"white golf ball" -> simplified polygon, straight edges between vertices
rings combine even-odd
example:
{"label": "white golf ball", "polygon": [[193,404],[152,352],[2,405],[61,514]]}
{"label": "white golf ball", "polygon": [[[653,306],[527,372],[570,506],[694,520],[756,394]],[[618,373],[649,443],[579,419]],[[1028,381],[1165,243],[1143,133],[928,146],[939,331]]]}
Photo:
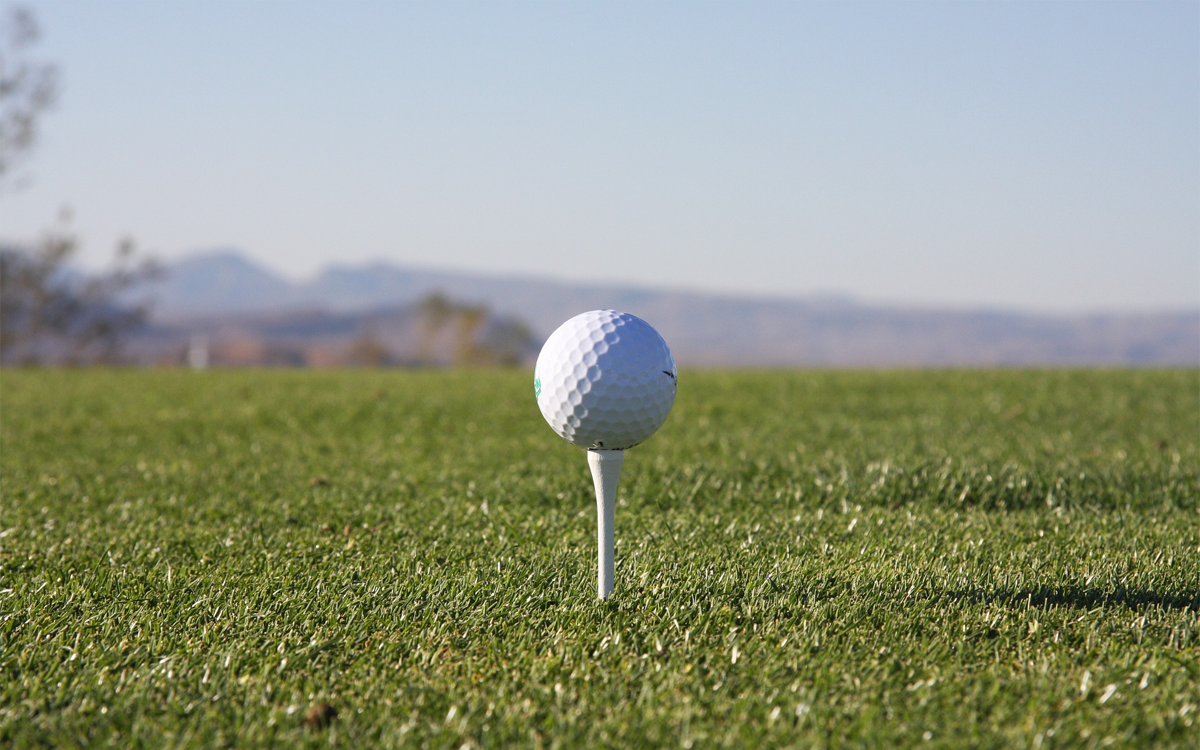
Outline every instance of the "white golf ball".
{"label": "white golf ball", "polygon": [[535,392],[541,413],[557,434],[577,446],[592,449],[622,449],[634,446],[648,439],[665,421],[673,405],[677,388],[677,369],[669,348],[657,331],[642,319],[627,313],[610,310],[598,310],[577,315],[560,326],[544,344],[535,367]]}

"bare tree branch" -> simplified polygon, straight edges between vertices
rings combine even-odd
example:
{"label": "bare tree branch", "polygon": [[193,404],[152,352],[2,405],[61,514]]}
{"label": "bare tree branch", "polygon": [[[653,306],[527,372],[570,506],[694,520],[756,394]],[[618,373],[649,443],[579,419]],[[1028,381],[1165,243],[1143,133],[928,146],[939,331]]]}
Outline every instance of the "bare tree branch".
{"label": "bare tree branch", "polygon": [[[119,356],[122,338],[145,321],[146,305],[123,302],[122,295],[135,285],[158,274],[153,261],[139,257],[131,240],[120,243],[112,267],[97,275],[84,275],[69,267],[80,243],[69,227],[69,214],[64,213],[57,225],[29,247],[15,246],[0,247],[0,363],[50,363],[114,362]],[[58,89],[58,72],[56,66],[29,59],[29,50],[39,39],[39,29],[31,10],[17,6],[0,17],[0,187],[35,144],[40,117],[55,101]]]}
{"label": "bare tree branch", "polygon": [[14,168],[31,149],[36,141],[40,116],[55,103],[59,89],[57,66],[28,59],[28,50],[39,40],[40,32],[32,12],[22,7],[9,9],[0,22],[0,180],[7,179]]}

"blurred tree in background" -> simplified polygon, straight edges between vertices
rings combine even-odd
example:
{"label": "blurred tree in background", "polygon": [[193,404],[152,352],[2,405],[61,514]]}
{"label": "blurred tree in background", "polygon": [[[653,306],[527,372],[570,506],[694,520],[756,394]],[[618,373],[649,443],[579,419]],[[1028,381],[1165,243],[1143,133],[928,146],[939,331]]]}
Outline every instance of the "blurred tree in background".
{"label": "blurred tree in background", "polygon": [[13,169],[31,149],[36,139],[40,117],[56,100],[58,89],[58,69],[51,64],[28,59],[29,49],[36,44],[40,34],[35,18],[28,9],[18,7],[8,10],[0,24],[0,181],[6,181],[12,178]]}
{"label": "blurred tree in background", "polygon": [[72,271],[68,263],[78,248],[78,239],[70,232],[66,216],[29,250],[16,247],[0,247],[0,364],[82,364],[119,362],[123,337],[144,323],[148,306],[124,300],[122,296],[132,285],[156,275],[157,267],[152,260],[138,257],[132,240],[124,240],[118,247],[115,261],[106,272],[87,275]]}
{"label": "blurred tree in background", "polygon": [[[79,247],[79,239],[69,230],[69,212],[65,210],[58,223],[31,244],[6,244],[0,248],[0,363],[12,364],[112,362],[118,360],[122,338],[145,321],[146,306],[125,300],[122,295],[132,286],[157,274],[157,267],[152,260],[139,256],[131,239],[120,242],[110,269],[88,276],[71,269],[71,262]],[[32,12],[25,8],[10,8],[0,19],[0,193],[22,186],[14,171],[35,145],[41,117],[57,100],[59,72],[56,66],[29,57],[41,33]]]}
{"label": "blurred tree in background", "polygon": [[421,332],[417,355],[418,365],[429,366],[436,362],[439,344],[448,343],[453,351],[449,364],[455,366],[517,366],[536,345],[533,334],[525,323],[514,319],[496,318],[486,306],[454,302],[438,291],[424,297],[414,308]]}

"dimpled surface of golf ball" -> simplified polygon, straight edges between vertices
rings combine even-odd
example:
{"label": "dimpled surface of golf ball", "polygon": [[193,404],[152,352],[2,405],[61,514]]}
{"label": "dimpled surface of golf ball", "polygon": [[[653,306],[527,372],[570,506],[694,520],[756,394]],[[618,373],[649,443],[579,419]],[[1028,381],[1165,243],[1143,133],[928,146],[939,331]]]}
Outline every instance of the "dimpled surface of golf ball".
{"label": "dimpled surface of golf ball", "polygon": [[541,413],[557,434],[577,446],[593,449],[622,449],[632,447],[648,439],[665,421],[673,405],[677,386],[677,369],[670,350],[658,332],[642,319],[627,313],[611,310],[597,310],[575,316],[560,326],[544,344],[535,367],[535,392]]}

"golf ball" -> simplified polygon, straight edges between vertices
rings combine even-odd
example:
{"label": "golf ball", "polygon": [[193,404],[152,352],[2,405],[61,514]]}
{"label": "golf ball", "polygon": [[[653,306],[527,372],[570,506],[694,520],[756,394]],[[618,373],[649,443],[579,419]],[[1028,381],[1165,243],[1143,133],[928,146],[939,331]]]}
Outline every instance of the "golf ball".
{"label": "golf ball", "polygon": [[627,313],[611,310],[598,310],[580,314],[565,322],[548,338],[539,355],[535,368],[535,393],[541,413],[557,434],[577,446],[592,449],[622,449],[634,446],[648,439],[665,421],[673,405],[677,388],[677,369],[669,348],[657,331],[642,319]]}

